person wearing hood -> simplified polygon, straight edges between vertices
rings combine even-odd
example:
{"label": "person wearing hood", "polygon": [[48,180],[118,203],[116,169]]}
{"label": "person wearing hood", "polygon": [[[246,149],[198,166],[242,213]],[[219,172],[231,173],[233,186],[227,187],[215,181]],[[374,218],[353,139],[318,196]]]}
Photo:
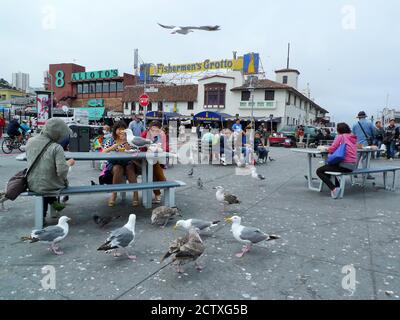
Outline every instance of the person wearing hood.
{"label": "person wearing hood", "polygon": [[326,174],[326,172],[339,172],[346,173],[351,172],[355,170],[357,166],[357,136],[352,134],[350,127],[345,123],[339,123],[337,126],[337,136],[331,147],[320,147],[318,148],[323,149],[330,154],[332,154],[339,148],[341,144],[346,143],[346,152],[344,161],[338,164],[332,165],[328,164],[318,169],[317,172],[318,177],[328,186],[331,191],[331,195],[333,199],[338,199],[341,193],[339,181],[335,177],[335,184],[332,183],[330,175]]}
{"label": "person wearing hood", "polygon": [[[45,147],[50,143],[40,160],[32,171],[28,177],[28,187],[30,191],[40,194],[56,194],[61,190],[69,186],[67,177],[69,170],[75,163],[73,159],[66,161],[64,152],[64,148],[61,144],[68,140],[70,134],[70,130],[66,124],[61,119],[53,118],[48,120],[40,135],[34,137],[29,140],[26,147],[26,154],[29,167]],[[56,200],[55,196],[50,198],[44,198],[44,206],[43,217],[45,218],[47,214],[48,204],[53,204]]]}

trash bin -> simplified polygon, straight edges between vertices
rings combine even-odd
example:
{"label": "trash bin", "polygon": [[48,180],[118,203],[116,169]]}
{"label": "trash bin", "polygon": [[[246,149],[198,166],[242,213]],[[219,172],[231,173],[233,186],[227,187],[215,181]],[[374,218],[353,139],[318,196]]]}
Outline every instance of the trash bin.
{"label": "trash bin", "polygon": [[69,152],[89,152],[90,150],[90,126],[78,125],[71,125],[69,126],[72,131],[72,135],[70,138]]}

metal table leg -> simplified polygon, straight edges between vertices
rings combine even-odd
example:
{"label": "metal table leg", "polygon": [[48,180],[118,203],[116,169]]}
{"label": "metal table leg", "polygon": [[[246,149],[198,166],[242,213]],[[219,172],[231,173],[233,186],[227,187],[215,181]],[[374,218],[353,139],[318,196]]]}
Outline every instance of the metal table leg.
{"label": "metal table leg", "polygon": [[[147,183],[152,183],[153,181],[153,164],[151,161],[147,161]],[[152,198],[153,190],[147,190],[149,191],[144,191],[144,193],[147,193],[146,203],[145,208],[147,209],[151,209],[152,207]]]}
{"label": "metal table leg", "polygon": [[[142,159],[141,163],[142,169],[142,183],[146,183],[148,182],[147,175],[148,177],[147,170],[147,161],[146,159]],[[146,191],[142,191],[142,204],[145,208],[147,204],[147,200],[148,194]]]}

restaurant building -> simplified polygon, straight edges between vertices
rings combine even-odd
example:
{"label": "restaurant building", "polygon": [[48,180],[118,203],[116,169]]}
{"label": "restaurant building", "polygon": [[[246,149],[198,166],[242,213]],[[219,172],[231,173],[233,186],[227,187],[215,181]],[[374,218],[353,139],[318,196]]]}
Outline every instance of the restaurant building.
{"label": "restaurant building", "polygon": [[[51,64],[49,67],[49,72],[45,80],[46,90],[54,90],[54,105],[58,107],[67,106],[73,108],[79,108],[88,109],[90,120],[98,120],[90,116],[91,114],[96,115],[101,114],[99,107],[104,111],[110,111],[122,113],[123,109],[122,99],[125,86],[136,85],[136,76],[124,72],[121,76],[117,69],[113,69],[97,71],[86,71],[86,67],[71,63],[64,63],[62,64]],[[98,108],[97,110],[92,108]]]}

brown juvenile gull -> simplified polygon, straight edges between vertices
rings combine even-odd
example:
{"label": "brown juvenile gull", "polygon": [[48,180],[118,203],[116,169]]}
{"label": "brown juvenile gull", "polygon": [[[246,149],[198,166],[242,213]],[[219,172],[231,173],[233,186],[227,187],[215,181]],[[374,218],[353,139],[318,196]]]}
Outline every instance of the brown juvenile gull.
{"label": "brown juvenile gull", "polygon": [[228,222],[232,223],[231,231],[235,239],[241,243],[245,244],[245,245],[240,253],[236,254],[237,258],[241,258],[247,253],[251,250],[253,244],[259,243],[263,241],[270,241],[280,239],[280,237],[275,235],[269,235],[262,232],[258,228],[246,227],[241,225],[241,218],[237,216],[232,216],[234,217],[224,219]]}
{"label": "brown juvenile gull", "polygon": [[45,243],[50,243],[51,245],[49,249],[56,255],[61,255],[65,254],[61,251],[59,251],[59,247],[57,247],[57,243],[61,242],[68,235],[69,229],[68,221],[72,220],[65,216],[64,216],[59,219],[58,225],[54,226],[50,226],[45,228],[41,230],[36,230],[32,231],[31,236],[27,237],[22,237],[21,240],[24,241],[30,241],[30,243],[42,242]]}
{"label": "brown juvenile gull", "polygon": [[223,210],[224,213],[227,205],[239,204],[241,203],[238,198],[238,197],[232,194],[228,193],[226,193],[223,187],[220,186],[213,188],[217,190],[216,195],[216,199],[221,203],[224,205]]}
{"label": "brown juvenile gull", "polygon": [[152,225],[158,225],[163,227],[161,228],[165,228],[171,219],[172,219],[176,216],[182,216],[179,209],[175,207],[176,208],[170,208],[165,206],[161,206],[153,210],[151,218],[151,221]]}
{"label": "brown juvenile gull", "polygon": [[135,241],[135,233],[136,215],[134,214],[130,214],[128,223],[124,227],[114,230],[103,245],[97,251],[104,251],[107,253],[113,252],[114,257],[122,256],[117,251],[119,248],[124,249],[127,256],[130,260],[136,260],[136,256],[130,255],[127,248],[133,245]]}
{"label": "brown juvenile gull", "polygon": [[96,215],[93,216],[93,221],[102,228],[109,224],[110,223],[114,220],[121,218],[121,216],[111,217],[113,216],[103,216],[103,217]]}
{"label": "brown juvenile gull", "polygon": [[202,240],[199,235],[198,230],[199,229],[191,228],[186,236],[173,241],[170,246],[169,250],[162,259],[161,262],[170,257],[173,256],[173,263],[178,273],[183,273],[184,271],[182,267],[184,265],[191,262],[194,262],[197,270],[201,272],[202,268],[197,262],[197,259],[204,253],[205,247]]}

